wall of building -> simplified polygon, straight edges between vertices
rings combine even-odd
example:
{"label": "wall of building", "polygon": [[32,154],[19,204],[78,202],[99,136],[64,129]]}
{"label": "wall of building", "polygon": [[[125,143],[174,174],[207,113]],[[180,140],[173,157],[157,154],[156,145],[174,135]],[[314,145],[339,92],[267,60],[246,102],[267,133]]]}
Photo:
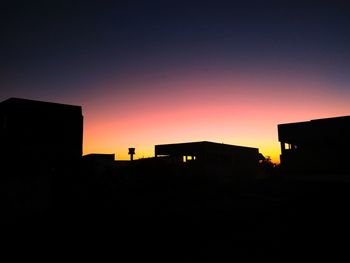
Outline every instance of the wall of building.
{"label": "wall of building", "polygon": [[75,106],[18,99],[11,99],[0,103],[0,115],[2,120],[2,124],[0,128],[0,136],[1,152],[2,158],[14,163],[18,162],[22,162],[36,167],[53,168],[69,162],[75,162],[81,158],[82,154],[83,126],[83,119],[81,107]]}
{"label": "wall of building", "polygon": [[297,172],[332,173],[344,173],[350,171],[348,163],[350,156],[349,152],[350,146],[350,116],[315,120],[307,122],[284,124],[278,125],[279,140],[281,143],[281,164],[283,169],[287,171]]}

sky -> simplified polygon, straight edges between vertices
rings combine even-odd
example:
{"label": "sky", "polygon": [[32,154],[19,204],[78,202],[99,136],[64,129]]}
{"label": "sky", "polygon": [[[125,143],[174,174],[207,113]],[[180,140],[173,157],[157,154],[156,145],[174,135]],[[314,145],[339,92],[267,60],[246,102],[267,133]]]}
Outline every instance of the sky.
{"label": "sky", "polygon": [[116,153],[116,159],[128,159],[128,147],[136,147],[135,159],[154,156],[154,144],[199,141],[211,141],[259,148],[260,152],[278,163],[280,151],[277,134],[277,124],[350,114],[350,31],[350,4],[345,1],[154,1],[63,1],[10,1],[2,5],[0,13],[0,100],[16,97],[78,105],[83,106],[84,122],[84,153]]}

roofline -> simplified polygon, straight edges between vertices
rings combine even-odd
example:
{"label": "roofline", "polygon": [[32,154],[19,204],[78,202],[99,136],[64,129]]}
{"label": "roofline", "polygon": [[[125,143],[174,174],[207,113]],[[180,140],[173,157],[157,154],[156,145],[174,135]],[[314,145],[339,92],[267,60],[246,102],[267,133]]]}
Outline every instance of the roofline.
{"label": "roofline", "polygon": [[50,102],[38,100],[27,99],[14,97],[11,97],[1,102],[0,103],[0,104],[12,102],[10,101],[22,101],[30,103],[39,103],[48,104],[52,104],[60,106],[75,107],[83,108],[81,106],[77,105],[67,104],[54,102]]}
{"label": "roofline", "polygon": [[350,118],[350,115],[345,115],[343,116],[331,117],[318,119],[314,119],[310,120],[310,122],[317,121],[330,120],[337,119]]}
{"label": "roofline", "polygon": [[308,121],[294,122],[278,124],[278,126],[282,125],[297,124],[302,124],[314,122],[320,121],[331,120],[337,119],[350,118],[350,115],[343,115],[345,116],[340,116],[324,118],[316,119],[312,119]]}
{"label": "roofline", "polygon": [[244,148],[249,149],[254,149],[259,150],[259,149],[255,147],[251,147],[245,146],[235,145],[220,143],[208,141],[197,141],[195,142],[191,142],[177,143],[161,144],[155,145],[155,147],[158,146],[167,146],[178,145],[195,144],[207,143],[209,144],[222,145],[232,147]]}

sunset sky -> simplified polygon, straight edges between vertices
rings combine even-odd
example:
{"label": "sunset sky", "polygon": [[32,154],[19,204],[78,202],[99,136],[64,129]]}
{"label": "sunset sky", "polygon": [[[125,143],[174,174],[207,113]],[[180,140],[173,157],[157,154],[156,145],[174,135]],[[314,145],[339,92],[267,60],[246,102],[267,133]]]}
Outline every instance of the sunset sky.
{"label": "sunset sky", "polygon": [[115,153],[117,159],[128,159],[128,147],[136,147],[136,158],[154,156],[154,144],[196,141],[209,141],[260,148],[260,152],[278,162],[280,151],[277,135],[277,124],[350,114],[350,4],[344,1],[135,1],[12,1],[2,6],[0,13],[0,100],[16,97],[79,105],[83,106],[84,122],[84,153]]}

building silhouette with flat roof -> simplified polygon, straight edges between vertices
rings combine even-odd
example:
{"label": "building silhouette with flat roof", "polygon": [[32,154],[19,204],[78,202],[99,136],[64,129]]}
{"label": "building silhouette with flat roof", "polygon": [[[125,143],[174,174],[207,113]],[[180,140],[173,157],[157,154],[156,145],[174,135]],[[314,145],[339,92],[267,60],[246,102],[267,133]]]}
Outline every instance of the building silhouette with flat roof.
{"label": "building silhouette with flat roof", "polygon": [[0,149],[1,160],[12,165],[20,163],[41,169],[54,169],[63,165],[67,165],[79,161],[82,155],[83,123],[82,107],[78,106],[38,101],[18,98],[10,98],[0,103],[0,139],[1,151]]}
{"label": "building silhouette with flat roof", "polygon": [[181,163],[190,163],[197,164],[201,167],[213,166],[216,167],[225,167],[233,171],[244,173],[256,173],[259,161],[259,150],[256,148],[246,147],[206,141],[201,141],[199,142],[180,143],[170,144],[155,145],[155,154],[156,158],[163,157],[170,159],[174,163],[180,164]]}
{"label": "building silhouette with flat roof", "polygon": [[350,155],[349,151],[350,145],[350,116],[342,116],[333,118],[317,119],[309,121],[283,124],[278,124],[278,138],[281,145],[281,153],[280,158],[281,162],[281,166],[285,171],[294,172],[321,173],[346,173],[350,172],[349,159]]}

